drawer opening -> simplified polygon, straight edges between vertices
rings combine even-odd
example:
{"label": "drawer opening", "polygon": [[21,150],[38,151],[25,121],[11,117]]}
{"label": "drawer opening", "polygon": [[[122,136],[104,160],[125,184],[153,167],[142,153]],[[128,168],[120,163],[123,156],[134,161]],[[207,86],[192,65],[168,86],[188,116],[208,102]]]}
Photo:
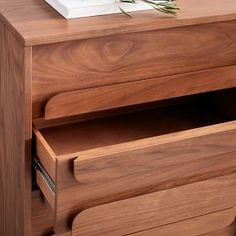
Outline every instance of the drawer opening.
{"label": "drawer opening", "polygon": [[[186,97],[186,99],[176,99],[176,103],[170,102],[170,105],[166,104],[162,106],[143,111],[134,112],[130,114],[125,114],[107,118],[103,118],[58,126],[42,128],[40,131],[47,142],[57,156],[74,153],[106,146],[114,145],[146,138],[192,129],[221,123],[233,120],[235,116],[228,116],[219,101],[224,101],[223,104],[227,103],[226,95],[223,100],[224,93],[220,93],[210,93],[210,94]],[[232,104],[232,99],[230,96],[229,104]]]}

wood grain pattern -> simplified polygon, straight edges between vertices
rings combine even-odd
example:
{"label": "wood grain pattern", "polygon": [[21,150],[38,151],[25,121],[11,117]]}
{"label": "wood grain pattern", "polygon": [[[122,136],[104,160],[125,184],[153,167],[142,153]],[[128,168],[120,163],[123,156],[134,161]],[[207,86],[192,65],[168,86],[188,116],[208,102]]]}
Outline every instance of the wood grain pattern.
{"label": "wood grain pattern", "polygon": [[[52,96],[62,92],[69,92],[81,89],[134,81],[143,80],[150,78],[157,78],[197,71],[212,69],[217,67],[221,67],[235,65],[236,61],[236,44],[234,40],[236,33],[236,21],[184,27],[158,31],[154,31],[92,39],[45,45],[34,47],[33,54],[33,105],[34,109],[33,114],[35,118],[43,115],[43,110],[46,103]],[[179,82],[177,90],[181,93],[186,88]],[[184,82],[192,75],[183,75],[180,82]],[[165,80],[171,80],[171,78],[163,78],[156,81],[161,84]],[[209,84],[214,79],[214,75],[207,74],[211,77],[206,83]],[[202,79],[200,73],[197,83],[201,86]],[[233,78],[229,68],[227,77]],[[143,93],[148,90],[142,90],[141,93]],[[172,77],[172,82],[176,79]],[[220,81],[220,77],[216,76]]]}
{"label": "wood grain pattern", "polygon": [[212,138],[216,138],[217,133],[226,134],[226,138],[227,137],[227,133],[231,134],[235,132],[236,121],[231,121],[233,122],[228,122],[220,124],[213,125],[177,132],[164,135],[157,136],[155,137],[145,138],[138,140],[126,142],[114,145],[109,145],[99,148],[95,148],[90,150],[82,151],[74,154],[62,155],[68,159],[75,155],[80,156],[82,160],[92,160],[93,158],[104,157],[109,153],[109,155],[113,155],[119,153],[138,150],[141,147],[145,148],[152,147],[158,145],[162,145],[169,144],[175,142],[194,139],[199,138],[206,136],[212,136]]}
{"label": "wood grain pattern", "polygon": [[166,16],[155,11],[136,12],[133,18],[128,18],[121,14],[85,18],[76,20],[66,21],[43,1],[37,0],[2,0],[0,3],[0,17],[18,37],[25,45],[45,44],[55,42],[73,40],[85,38],[122,34],[134,32],[147,31],[190,25],[224,21],[236,19],[236,4],[234,0],[227,0],[227,3],[223,0],[209,0],[203,1],[200,5],[198,0],[178,0],[178,4],[181,9],[176,18]]}
{"label": "wood grain pattern", "polygon": [[[226,228],[222,229],[212,232],[204,234],[199,235],[195,234],[191,234],[191,235],[198,236],[235,236],[235,224],[234,224],[232,225],[231,225]],[[166,235],[164,234],[158,234],[159,232],[157,229],[157,234],[151,234],[156,231],[150,230],[146,230],[148,231],[144,231],[137,234],[139,236],[156,236],[160,235],[161,236]],[[184,232],[188,231],[188,225],[183,225]],[[175,230],[173,229],[171,234],[169,235],[175,235]],[[135,232],[134,234],[130,234],[130,236],[136,236]],[[188,221],[184,221],[183,223],[188,223]],[[168,234],[167,235],[168,235],[169,229],[167,233],[166,231],[164,232]],[[170,229],[172,226],[173,225],[170,225]],[[189,236],[189,234],[186,235]],[[175,225],[174,223],[173,226]],[[185,235],[184,233],[183,235]]]}
{"label": "wood grain pattern", "polygon": [[232,225],[224,229],[220,230],[210,233],[208,233],[201,236],[235,236],[236,230],[236,225],[234,224],[232,224]]}
{"label": "wood grain pattern", "polygon": [[43,137],[41,133],[36,129],[33,130],[36,137],[36,152],[38,156],[39,158],[40,156],[40,161],[41,163],[47,171],[52,180],[55,182],[56,178],[56,167],[55,169],[56,163],[56,155]]}
{"label": "wood grain pattern", "polygon": [[53,226],[54,214],[52,210],[48,204],[44,201],[44,198],[40,191],[35,191],[33,192],[32,193],[32,224],[31,231],[32,229],[31,235],[34,236],[47,236],[52,234],[53,232]]}
{"label": "wood grain pattern", "polygon": [[[225,229],[229,227],[234,223],[236,214],[236,210],[232,208],[233,209],[229,209],[222,211],[194,218],[167,225],[166,225],[145,231],[138,232],[138,233],[131,234],[129,235],[136,236],[171,236],[175,235],[188,236],[197,236],[202,235],[202,236],[209,233],[214,233],[223,229]],[[234,236],[236,235],[230,234],[225,234],[225,236]]]}
{"label": "wood grain pattern", "polygon": [[80,213],[74,220],[72,230],[72,235],[88,236],[95,235],[102,235],[117,236],[131,234],[143,230],[164,225],[186,219],[191,217],[195,217],[235,206],[236,202],[236,174],[221,177],[176,188],[124,200],[103,205],[88,209]]}
{"label": "wood grain pattern", "polygon": [[[202,235],[192,234],[195,236],[235,236],[236,228],[234,223],[226,228],[220,229],[216,231],[208,233],[200,234]],[[158,231],[158,229],[156,234],[151,234],[154,233],[155,233],[155,229],[153,230],[151,230],[143,231],[139,233],[136,234],[139,236],[152,236],[163,235],[167,236],[164,234],[157,234],[161,231]],[[184,221],[182,222],[187,224],[185,225],[183,225],[183,229],[181,233],[183,233],[183,235],[185,235],[184,233],[189,231],[188,226],[188,224],[187,226],[188,221]],[[169,232],[172,232],[166,229],[164,232],[168,235]],[[174,235],[173,232],[175,233],[175,231],[173,228],[172,234],[169,235]],[[130,236],[136,236],[135,232],[134,234],[130,234]],[[170,226],[170,230],[172,229],[172,223]],[[173,226],[177,225],[179,224],[173,224]],[[165,227],[159,227],[164,229]],[[186,235],[189,236],[189,234]],[[198,219],[197,217],[196,219]],[[182,234],[180,235],[182,236]],[[204,224],[203,225],[204,227]],[[190,226],[191,228],[191,225]]]}
{"label": "wood grain pattern", "polygon": [[[65,125],[50,127],[44,129],[40,129],[41,137],[37,138],[42,140],[41,146],[44,146],[53,153],[58,156],[63,155],[68,155],[96,148],[118,144],[161,135],[200,127],[230,121],[230,120],[215,109],[205,101],[193,101],[189,103],[180,103],[175,105],[169,105],[161,107],[158,107],[147,110],[124,114],[118,116],[92,120]],[[225,130],[230,128],[234,129],[233,122],[225,125],[218,129]],[[211,128],[205,130],[206,134],[214,132]],[[46,139],[44,142],[42,138]]]}
{"label": "wood grain pattern", "polygon": [[[208,0],[199,5],[199,0],[178,0],[181,10],[176,18],[164,16],[153,11],[135,13],[135,18],[128,18],[120,14],[109,16],[94,17],[66,22],[42,0],[0,0],[0,66],[0,180],[0,219],[0,233],[5,236],[22,236],[41,235],[52,232],[52,212],[47,209],[43,209],[41,201],[32,206],[33,213],[31,218],[31,147],[32,103],[35,117],[42,117],[44,107],[49,98],[59,93],[85,89],[95,89],[99,87],[122,83],[136,84],[147,79],[163,81],[171,79],[180,80],[179,84],[186,82],[187,78],[197,78],[202,87],[197,88],[197,92],[235,86],[234,81],[236,55],[235,47],[236,4],[234,0]],[[173,178],[177,176],[176,182],[166,176],[153,184],[146,179],[131,179],[125,182],[123,178],[118,179],[114,178],[108,182],[102,178],[94,184],[94,176],[87,178],[84,174],[83,181],[87,183],[81,186],[74,177],[73,160],[78,157],[76,152],[52,158],[53,151],[42,143],[38,142],[38,152],[44,156],[45,164],[51,171],[58,185],[56,219],[56,231],[69,231],[73,217],[83,209],[105,203],[177,186],[234,172],[234,164],[233,151],[235,150],[234,131],[230,132],[229,128],[234,128],[235,123],[230,123],[208,134],[209,143],[204,143],[203,133],[207,136],[208,129],[196,130],[195,139],[188,133],[162,137],[157,141],[161,144],[160,153],[173,144],[177,136],[193,148],[188,149],[191,153],[195,152],[193,142],[199,142],[202,149],[199,159],[206,148],[211,155],[208,159],[212,161],[210,172],[206,172],[206,168],[199,172],[192,168],[196,176],[185,176],[181,179],[179,173],[173,172]],[[234,178],[229,179],[221,177],[220,181],[211,179],[212,187],[199,187],[200,203],[206,195],[212,194],[212,202],[202,201],[201,210],[208,213],[235,204]],[[91,161],[95,151],[98,159],[108,151],[112,157],[123,148],[127,151],[136,149],[139,142],[133,141],[118,145],[100,148],[82,153],[85,166]],[[214,235],[232,234],[234,228],[230,226]],[[33,93],[31,93],[32,45],[36,46],[33,50]],[[143,97],[141,102],[157,99],[155,91],[147,97]],[[150,138],[146,147],[149,149],[157,139]],[[126,101],[128,105],[138,103],[137,99]],[[190,86],[186,87],[181,87],[182,91],[190,90]],[[142,95],[145,89],[150,89],[151,83],[148,87],[142,87]],[[223,158],[229,161],[222,167]],[[122,103],[118,94],[118,102],[114,107]],[[178,89],[177,96],[185,95]],[[216,87],[211,83],[214,76]],[[222,67],[213,72],[212,68]],[[200,76],[207,78],[201,81]],[[167,221],[172,219],[166,215]],[[197,197],[194,198],[198,207]],[[162,40],[168,36],[168,41]],[[181,218],[181,213],[175,216]],[[93,215],[89,220],[93,222]],[[186,216],[183,211],[182,218]],[[172,45],[172,40],[177,43]],[[85,225],[90,222],[85,220]],[[126,217],[122,217],[123,223]],[[189,205],[188,210],[193,208]]]}
{"label": "wood grain pattern", "polygon": [[1,235],[13,236],[18,235],[30,235],[31,225],[31,138],[32,134],[31,125],[31,82],[31,48],[24,48],[7,29],[0,21],[0,63],[1,67],[0,74],[0,180],[0,209],[0,229]]}
{"label": "wood grain pattern", "polygon": [[[110,174],[113,179],[107,181],[106,176],[102,176],[97,172],[98,181],[94,181],[96,171],[93,172],[93,166],[90,166],[93,176],[85,175],[88,183],[76,182],[72,171],[73,165],[73,160],[59,158],[57,169],[58,176],[57,183],[57,207],[56,230],[60,231],[70,227],[69,221],[81,210],[94,206],[147,193],[195,182],[201,180],[208,179],[235,172],[235,153],[225,153],[226,150],[235,150],[235,132],[232,137],[229,132],[223,136],[223,133],[216,134],[180,141],[154,147],[155,148],[147,147],[146,152],[154,150],[158,159],[153,166],[148,162],[143,168],[139,167],[137,172],[135,168],[131,168],[133,164],[127,165],[122,176],[122,170],[114,168],[116,172],[112,173],[103,169],[104,174]],[[140,158],[134,163],[134,166],[139,166]],[[143,156],[143,150],[140,150],[141,161]],[[119,156],[126,157],[125,152]],[[138,153],[138,150],[134,155]],[[129,166],[131,169],[129,172]]]}
{"label": "wood grain pattern", "polygon": [[[187,151],[191,153],[191,149],[185,148],[186,142],[177,141],[176,145],[172,145],[172,149],[166,152],[165,157],[161,156],[160,153],[159,146],[150,147],[146,148],[141,146],[139,150],[125,152],[116,154],[99,157],[95,157],[89,160],[84,159],[80,160],[80,155],[74,162],[74,175],[79,183],[88,184],[110,181],[120,178],[127,179],[127,183],[131,177],[134,180],[135,176],[145,174],[149,175],[149,180],[150,182],[152,177],[153,184],[157,181],[157,179],[165,176],[167,171],[168,171],[170,179],[172,175],[176,175],[176,181],[178,175],[175,171],[187,171],[179,178],[183,178],[187,174],[190,182],[191,177],[193,178],[205,177],[208,175],[224,173],[226,171],[236,171],[236,160],[235,162],[236,152],[232,152],[219,155],[212,154],[213,151],[209,148],[204,150],[206,155],[199,153],[197,157],[192,148],[192,154],[186,154]],[[233,139],[235,134],[230,135]],[[172,165],[168,165],[169,161]],[[158,169],[158,176],[156,174]],[[205,141],[205,142],[207,146],[207,141]],[[227,164],[225,163],[227,159]]]}
{"label": "wood grain pattern", "polygon": [[[99,87],[78,90],[73,92],[61,93],[52,97],[46,104],[44,113],[45,119],[52,119],[87,113],[106,110],[114,108],[155,101],[176,97],[199,93],[234,87],[236,86],[236,66],[229,67],[226,67],[203,71],[190,73],[185,74],[159,78],[149,79],[144,80]],[[50,95],[45,95],[45,93],[53,93],[54,86],[46,92],[43,90],[39,90],[38,94],[38,98],[34,98],[34,116],[39,116],[44,105],[44,99]],[[43,100],[43,104],[36,99]],[[37,83],[35,90],[39,86]],[[74,86],[71,83],[70,86]]]}
{"label": "wood grain pattern", "polygon": [[[97,205],[181,185],[228,174],[236,171],[235,146],[235,135],[236,125],[235,121],[191,130],[185,130],[196,127],[222,121],[218,112],[200,103],[199,110],[196,103],[191,103],[186,106],[181,106],[157,108],[159,112],[142,111],[138,113],[124,115],[119,118],[112,117],[104,120],[98,120],[47,128],[38,131],[44,143],[51,148],[56,155],[56,171],[57,175],[56,182],[57,190],[56,194],[57,200],[56,225],[55,229],[57,233],[69,229],[71,220],[79,211]],[[187,131],[171,133],[182,129]],[[168,112],[161,113],[161,108]],[[192,106],[194,113],[190,112]],[[41,155],[37,154],[40,160]],[[178,111],[170,114],[169,112]]]}

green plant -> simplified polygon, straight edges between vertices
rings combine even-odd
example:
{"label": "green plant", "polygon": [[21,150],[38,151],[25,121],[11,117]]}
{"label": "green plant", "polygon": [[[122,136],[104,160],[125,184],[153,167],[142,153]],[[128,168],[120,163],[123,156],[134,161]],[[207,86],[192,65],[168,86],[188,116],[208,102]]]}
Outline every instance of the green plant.
{"label": "green plant", "polygon": [[[151,6],[155,9],[161,12],[166,14],[175,15],[178,9],[180,8],[173,2],[176,0],[138,0],[150,5]],[[119,2],[127,3],[131,3],[135,4],[137,0],[118,0],[118,6],[121,11],[122,12],[126,15],[131,16],[128,12],[124,11],[119,5]]]}

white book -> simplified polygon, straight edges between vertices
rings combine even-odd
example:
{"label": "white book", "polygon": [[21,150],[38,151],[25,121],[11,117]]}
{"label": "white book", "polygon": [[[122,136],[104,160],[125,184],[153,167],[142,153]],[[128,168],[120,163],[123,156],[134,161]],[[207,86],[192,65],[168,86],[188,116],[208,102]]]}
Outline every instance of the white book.
{"label": "white book", "polygon": [[118,8],[120,7],[124,10],[128,12],[139,11],[153,9],[151,6],[139,0],[135,3],[120,3],[119,0],[118,0],[118,4],[115,0],[44,0],[61,14],[61,15],[67,19],[79,18],[84,17],[110,14],[119,13],[122,11]]}

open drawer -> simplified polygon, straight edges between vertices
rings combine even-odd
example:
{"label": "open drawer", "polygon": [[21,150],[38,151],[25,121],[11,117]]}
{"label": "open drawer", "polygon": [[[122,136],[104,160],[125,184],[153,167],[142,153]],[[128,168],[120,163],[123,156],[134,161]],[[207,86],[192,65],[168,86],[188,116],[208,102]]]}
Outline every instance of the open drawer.
{"label": "open drawer", "polygon": [[34,131],[36,136],[37,168],[37,181],[39,186],[50,204],[55,211],[55,228],[58,232],[71,228],[72,219],[80,212],[91,207],[179,186],[236,172],[236,121],[232,120],[214,106],[214,100],[199,96],[186,102],[182,100],[171,105],[159,107],[124,115],[44,128],[36,127]]}

